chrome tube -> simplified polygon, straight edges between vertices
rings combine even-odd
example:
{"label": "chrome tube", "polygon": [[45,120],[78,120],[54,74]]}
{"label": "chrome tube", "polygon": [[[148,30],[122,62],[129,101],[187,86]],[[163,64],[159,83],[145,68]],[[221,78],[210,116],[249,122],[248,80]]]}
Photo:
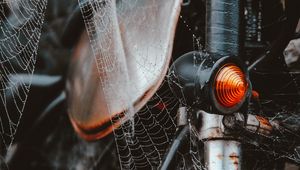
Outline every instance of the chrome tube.
{"label": "chrome tube", "polygon": [[226,133],[226,128],[223,124],[224,117],[223,115],[219,115],[208,113],[201,110],[197,113],[201,114],[201,127],[199,133],[199,139],[204,141],[204,160],[205,166],[207,170],[241,170],[241,155],[242,149],[238,137],[228,131]]}
{"label": "chrome tube", "polygon": [[225,140],[219,139],[221,140],[216,139],[218,140],[210,140],[205,142],[204,145],[204,157],[207,169],[208,170],[240,170],[241,168],[241,143],[237,141],[233,140]]}

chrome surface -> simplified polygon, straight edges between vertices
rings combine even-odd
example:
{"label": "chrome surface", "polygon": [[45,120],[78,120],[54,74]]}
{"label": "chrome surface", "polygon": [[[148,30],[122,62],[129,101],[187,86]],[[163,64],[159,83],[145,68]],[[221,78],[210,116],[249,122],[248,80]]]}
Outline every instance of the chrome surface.
{"label": "chrome surface", "polygon": [[183,126],[188,124],[188,115],[187,108],[185,107],[179,107],[177,114],[177,126]]}
{"label": "chrome surface", "polygon": [[[208,113],[204,111],[200,111],[197,113],[201,114],[201,127],[199,133],[200,140],[204,140],[204,157],[205,167],[209,170],[241,170],[241,144],[237,136],[233,134],[226,132],[226,129],[223,124],[224,115],[219,115]],[[231,119],[234,120],[239,120],[238,116],[237,119]],[[235,117],[234,115],[231,116]]]}
{"label": "chrome surface", "polygon": [[224,127],[222,121],[224,116],[222,115],[212,114],[201,110],[201,111],[198,112],[201,114],[201,122],[198,123],[201,123],[201,127],[199,133],[200,140],[207,140],[217,138],[225,138],[224,131]]}
{"label": "chrome surface", "polygon": [[[107,35],[98,34],[99,39],[101,46],[106,48],[98,48],[100,51],[95,59],[87,33],[83,33],[77,45],[74,50],[72,63],[70,65],[69,73],[66,86],[68,101],[68,112],[75,129],[83,137],[89,140],[96,138],[100,138],[111,132],[113,128],[108,128],[101,135],[91,136],[85,136],[79,129],[88,130],[97,128],[110,121],[112,117],[124,112],[128,112],[135,113],[148,101],[158,88],[162,82],[167,71],[171,55],[175,30],[179,16],[181,0],[131,0],[121,1],[113,1],[115,8],[102,9],[108,11],[108,19],[102,20],[103,31],[110,31]],[[103,59],[108,59],[107,63]]]}
{"label": "chrome surface", "polygon": [[241,159],[242,161],[241,154],[241,143],[237,141],[231,140],[222,140],[218,139],[220,140],[210,140],[205,142],[204,145],[204,159],[206,163],[207,170],[240,170],[241,168]]}

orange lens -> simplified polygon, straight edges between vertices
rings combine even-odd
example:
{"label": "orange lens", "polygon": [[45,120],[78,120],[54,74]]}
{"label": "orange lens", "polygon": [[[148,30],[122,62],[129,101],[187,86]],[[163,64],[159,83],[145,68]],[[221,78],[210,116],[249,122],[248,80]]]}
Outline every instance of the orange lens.
{"label": "orange lens", "polygon": [[243,73],[241,69],[235,65],[230,63],[223,66],[218,72],[215,79],[215,89],[216,97],[219,103],[223,106],[228,108],[234,106],[243,100],[247,90],[248,86],[248,84]]}

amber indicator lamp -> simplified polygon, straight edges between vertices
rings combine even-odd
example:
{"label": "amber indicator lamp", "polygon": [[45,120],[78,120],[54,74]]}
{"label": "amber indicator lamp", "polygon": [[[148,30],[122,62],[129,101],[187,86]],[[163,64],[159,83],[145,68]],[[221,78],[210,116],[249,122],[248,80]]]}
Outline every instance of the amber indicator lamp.
{"label": "amber indicator lamp", "polygon": [[248,87],[248,82],[247,84],[246,78],[243,72],[239,67],[234,64],[230,63],[228,63],[221,67],[218,71],[216,75],[214,84],[215,88],[215,92],[216,98],[220,105],[227,108],[233,107],[243,101],[246,95]]}
{"label": "amber indicator lamp", "polygon": [[187,105],[204,109],[204,111],[212,113],[225,115],[226,114],[232,114],[236,112],[244,112],[248,109],[246,106],[251,96],[252,87],[246,67],[239,58],[232,56],[222,56],[217,54],[211,53],[205,56],[201,52],[193,51],[183,55],[174,61],[170,68],[168,78],[169,87],[170,87],[174,95],[180,100],[184,100]]}

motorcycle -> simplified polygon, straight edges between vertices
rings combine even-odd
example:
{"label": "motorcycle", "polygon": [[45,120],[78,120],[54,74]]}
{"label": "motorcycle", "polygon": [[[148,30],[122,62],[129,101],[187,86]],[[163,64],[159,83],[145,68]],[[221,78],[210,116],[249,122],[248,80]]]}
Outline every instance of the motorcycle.
{"label": "motorcycle", "polygon": [[[77,138],[72,146],[88,146],[84,149],[99,147],[107,155],[113,145],[110,138],[114,139],[121,169],[284,169],[287,162],[299,163],[299,122],[290,120],[292,116],[296,121],[299,110],[299,71],[290,71],[284,60],[287,55],[284,51],[291,39],[299,38],[295,32],[299,19],[298,10],[300,6],[298,1],[227,0],[187,1],[176,0],[156,1],[137,0],[127,1],[104,1],[86,0],[79,3],[70,16],[61,40],[65,47],[72,49],[72,58],[69,64],[68,73],[59,78],[48,77],[48,83],[42,85],[33,81],[32,88],[44,91],[49,89],[50,100],[37,113],[42,112],[24,137],[20,131],[16,136],[17,148],[7,163],[14,167],[24,155],[28,146],[45,142],[55,127],[55,123],[62,119],[64,123],[69,119],[74,130],[85,141],[98,141],[99,143],[86,143]],[[97,164],[108,167],[109,162],[100,160]],[[63,138],[60,130],[55,130],[56,136]],[[66,112],[69,116],[61,118],[61,114]],[[73,131],[71,126],[67,126],[67,132]],[[164,99],[158,93],[164,94],[168,92]],[[77,150],[71,149],[72,153],[77,154]],[[168,100],[171,94],[174,100]],[[37,82],[42,78],[36,76]]]}

